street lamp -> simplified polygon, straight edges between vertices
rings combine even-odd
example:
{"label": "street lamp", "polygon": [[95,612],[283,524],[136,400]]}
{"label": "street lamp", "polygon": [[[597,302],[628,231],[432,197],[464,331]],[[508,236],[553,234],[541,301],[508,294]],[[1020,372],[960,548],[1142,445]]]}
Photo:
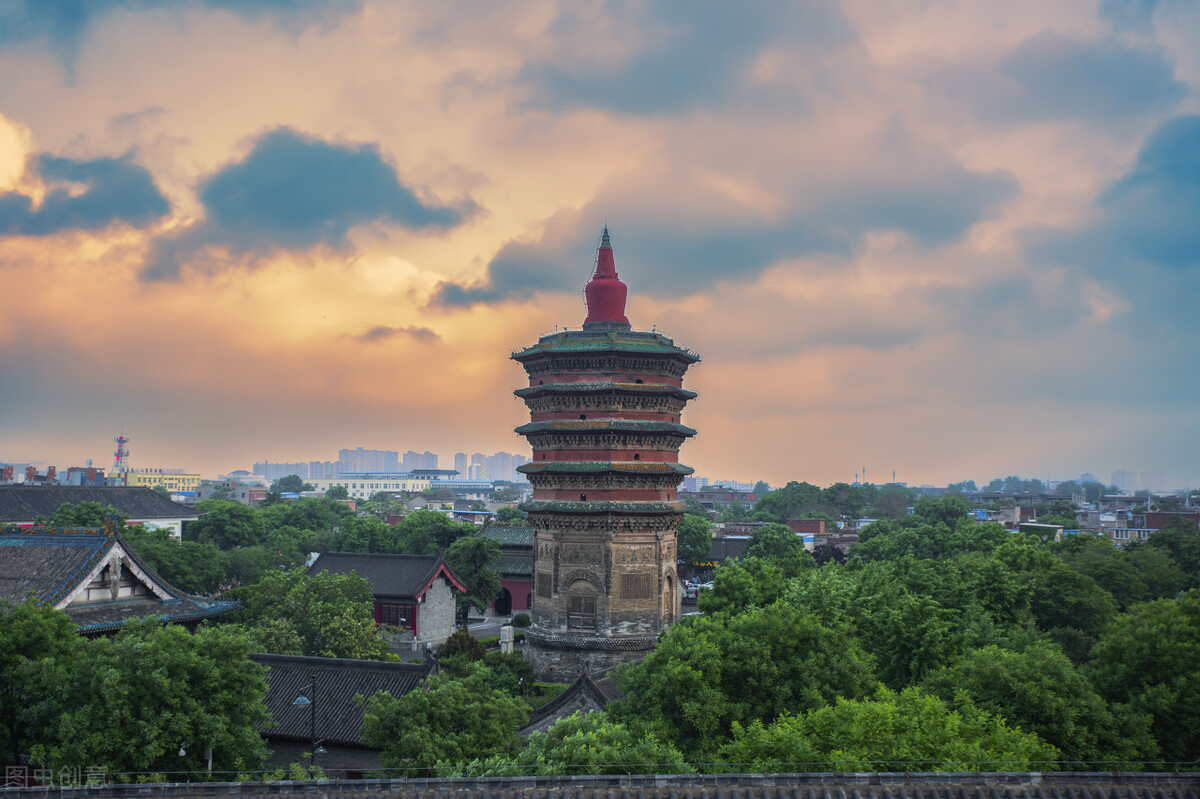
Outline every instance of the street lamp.
{"label": "street lamp", "polygon": [[324,754],[328,751],[324,747],[319,745],[315,731],[315,712],[317,692],[317,683],[315,675],[310,673],[310,684],[300,690],[305,691],[311,689],[312,699],[302,694],[294,700],[293,705],[300,707],[308,706],[310,710],[310,736],[312,765],[315,765],[316,754]]}

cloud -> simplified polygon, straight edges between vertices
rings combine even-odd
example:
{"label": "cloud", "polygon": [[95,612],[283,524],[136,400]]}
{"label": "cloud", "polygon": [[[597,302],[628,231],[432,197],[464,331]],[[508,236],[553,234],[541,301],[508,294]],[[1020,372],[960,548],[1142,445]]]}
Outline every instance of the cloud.
{"label": "cloud", "polygon": [[1101,17],[1107,19],[1118,29],[1130,29],[1149,33],[1153,28],[1153,19],[1155,10],[1160,4],[1160,0],[1102,0],[1098,10]]}
{"label": "cloud", "polygon": [[946,100],[971,109],[977,116],[998,124],[1049,119],[1071,119],[1089,122],[1102,122],[1168,111],[1187,95],[1187,87],[1175,79],[1173,66],[1163,49],[1133,46],[1117,40],[1085,41],[1045,30],[1021,42],[993,65],[984,63],[943,64],[929,72],[923,83]]}
{"label": "cloud", "polygon": [[1090,219],[1083,227],[1068,232],[1043,236],[1030,249],[1058,262],[1079,263],[1108,276],[1132,277],[1141,273],[1132,267],[1148,266],[1195,270],[1200,267],[1200,153],[1200,114],[1174,117],[1160,125],[1143,142],[1133,166],[1098,196]]}
{"label": "cloud", "polygon": [[174,279],[187,264],[212,271],[224,265],[212,248],[223,250],[234,258],[266,256],[278,251],[304,251],[321,245],[337,251],[348,249],[347,234],[353,227],[375,222],[393,223],[412,230],[448,228],[457,224],[476,207],[469,201],[451,207],[424,202],[400,181],[394,168],[374,144],[333,144],[283,126],[260,136],[244,160],[230,164],[204,180],[198,195],[205,212],[205,219],[153,243],[141,275],[149,280]]}
{"label": "cloud", "polygon": [[[0,192],[0,235],[44,236],[67,230],[96,231],[117,223],[143,227],[165,216],[170,209],[168,202],[156,186],[148,170],[132,162],[130,156],[82,160],[44,155],[31,160],[30,167],[49,188],[36,208],[33,196],[18,192]],[[82,190],[74,190],[72,186],[81,186]]]}
{"label": "cloud", "polygon": [[741,96],[755,59],[770,45],[787,39],[787,48],[816,55],[838,49],[856,40],[854,31],[832,2],[793,3],[785,0],[736,5],[720,2],[695,2],[684,5],[624,3],[606,4],[602,11],[577,4],[566,4],[547,33],[556,46],[545,58],[532,62],[520,76],[533,90],[533,103],[546,106],[589,106],[635,114],[654,114],[725,103]]}
{"label": "cloud", "polygon": [[310,24],[343,14],[359,5],[358,0],[11,0],[0,4],[0,47],[41,40],[73,60],[84,36],[96,18],[115,11],[157,9],[180,10],[204,6],[223,9],[251,19],[272,16],[284,27],[302,29]]}
{"label": "cloud", "polygon": [[1175,117],[1161,125],[1146,138],[1131,170],[1101,194],[1097,202],[1103,216],[1091,232],[1104,236],[1120,253],[1163,266],[1174,267],[1200,267],[1200,119],[1199,115]]}
{"label": "cloud", "polygon": [[1173,70],[1163,51],[1133,48],[1114,40],[1085,42],[1045,31],[1021,43],[1002,60],[999,70],[1019,84],[1023,93],[1023,105],[1028,115],[1040,117],[1072,117],[1097,121],[1170,109],[1186,95],[1186,88],[1174,79]]}
{"label": "cloud", "polygon": [[723,281],[753,280],[766,268],[781,261],[816,255],[849,258],[868,231],[901,230],[919,247],[938,246],[958,239],[976,222],[993,214],[1018,191],[1016,182],[1006,173],[976,173],[910,134],[902,120],[893,119],[842,169],[823,175],[796,175],[793,186],[803,188],[781,208],[759,207],[732,195],[716,181],[705,179],[692,164],[662,165],[611,182],[580,209],[560,211],[549,220],[540,239],[509,241],[492,259],[482,280],[469,284],[443,282],[431,300],[432,305],[455,306],[528,299],[539,291],[578,291],[588,279],[601,223],[611,221],[618,270],[637,275],[636,290],[666,296],[702,292]]}
{"label": "cloud", "polygon": [[403,337],[422,342],[431,342],[440,340],[440,336],[430,328],[411,325],[400,327],[395,327],[380,325],[376,325],[360,334],[350,337],[355,340],[364,343],[375,343],[399,337]]}

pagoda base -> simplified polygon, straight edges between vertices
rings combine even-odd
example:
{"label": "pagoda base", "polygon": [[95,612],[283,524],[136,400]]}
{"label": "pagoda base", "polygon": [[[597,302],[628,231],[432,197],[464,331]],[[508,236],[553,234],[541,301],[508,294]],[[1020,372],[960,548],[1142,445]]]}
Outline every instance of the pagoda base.
{"label": "pagoda base", "polygon": [[605,671],[617,666],[642,659],[657,646],[658,635],[616,636],[553,633],[531,627],[525,633],[525,653],[541,682],[571,683],[583,672],[593,673]]}

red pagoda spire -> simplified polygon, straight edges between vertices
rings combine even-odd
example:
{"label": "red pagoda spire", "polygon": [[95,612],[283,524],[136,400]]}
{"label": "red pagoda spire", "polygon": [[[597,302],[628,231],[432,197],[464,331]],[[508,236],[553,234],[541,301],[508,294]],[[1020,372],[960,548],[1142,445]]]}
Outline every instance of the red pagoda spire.
{"label": "red pagoda spire", "polygon": [[625,307],[628,288],[618,277],[608,230],[605,225],[598,251],[596,271],[584,289],[588,313],[584,322],[585,329],[591,326],[616,324],[626,329],[630,329],[630,324],[625,314]]}

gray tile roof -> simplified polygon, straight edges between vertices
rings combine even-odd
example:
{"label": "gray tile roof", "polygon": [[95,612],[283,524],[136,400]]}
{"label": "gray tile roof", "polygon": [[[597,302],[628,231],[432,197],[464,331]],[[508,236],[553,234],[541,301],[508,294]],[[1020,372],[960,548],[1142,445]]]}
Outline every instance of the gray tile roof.
{"label": "gray tile roof", "polygon": [[310,740],[312,706],[296,706],[292,703],[300,696],[314,699],[310,687],[315,676],[317,687],[315,711],[317,737],[328,744],[344,746],[364,746],[359,738],[366,704],[355,701],[356,694],[368,699],[377,692],[385,691],[398,698],[417,687],[420,681],[431,672],[433,663],[411,664],[351,659],[255,654],[250,659],[269,668],[266,702],[275,724],[264,732],[270,739],[306,742]]}
{"label": "gray tile roof", "polygon": [[557,696],[535,710],[527,723],[521,730],[524,735],[536,731],[545,731],[559,719],[580,711],[587,712],[604,709],[608,703],[625,696],[610,678],[598,675],[594,678],[585,672]]}
{"label": "gray tile roof", "polygon": [[110,505],[133,519],[197,519],[200,515],[193,509],[171,500],[145,487],[81,486],[35,486],[11,485],[0,487],[0,523],[32,522],[40,516],[49,519],[62,504],[80,504],[86,502],[95,502],[106,506]]}
{"label": "gray tile roof", "polygon": [[503,547],[523,547],[532,549],[534,542],[534,535],[533,528],[527,525],[505,524],[496,524],[492,523],[484,528],[482,535],[495,541]]}
{"label": "gray tile roof", "polygon": [[323,571],[338,574],[349,574],[354,573],[372,583],[374,597],[415,600],[425,591],[439,573],[446,575],[462,590],[461,582],[448,568],[440,555],[433,556],[367,553],[321,553],[308,570],[308,575],[316,575]]}
{"label": "gray tile roof", "polygon": [[0,601],[21,602],[31,595],[43,606],[57,606],[106,559],[115,547],[121,547],[128,556],[169,598],[143,597],[70,605],[62,609],[75,621],[80,632],[97,633],[119,628],[130,618],[155,617],[174,622],[190,621],[219,615],[236,609],[238,604],[188,595],[161,579],[131,548],[116,528],[24,528],[0,527]]}

